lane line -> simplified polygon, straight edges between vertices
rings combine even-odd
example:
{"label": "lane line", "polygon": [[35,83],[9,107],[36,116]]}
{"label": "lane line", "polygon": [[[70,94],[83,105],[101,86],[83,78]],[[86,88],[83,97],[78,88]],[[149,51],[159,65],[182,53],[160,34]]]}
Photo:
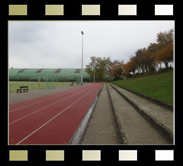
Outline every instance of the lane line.
{"label": "lane line", "polygon": [[63,113],[69,108],[73,106],[75,104],[80,100],[90,93],[92,91],[97,88],[94,88],[91,90],[83,96],[81,97],[73,103],[67,107],[55,116],[41,126],[35,130],[27,136],[18,142],[16,145],[18,145],[24,141],[32,135],[38,131],[46,125],[52,121],[57,117]]}
{"label": "lane line", "polygon": [[[56,96],[42,100],[28,105],[17,108],[10,111],[8,112],[10,113],[24,108],[34,105],[38,103],[44,102],[44,101],[58,97],[68,93],[73,93],[71,92],[66,92],[66,93],[58,95],[59,96]],[[89,86],[93,86],[92,85],[88,85],[86,89],[85,87],[86,90],[88,87]],[[75,92],[76,91],[79,89],[74,89]],[[68,90],[71,91],[73,90],[73,89],[70,89],[72,90]],[[79,86],[79,88],[80,88],[80,87]],[[91,87],[89,87],[89,88],[90,88]]]}
{"label": "lane line", "polygon": [[30,116],[43,110],[47,108],[60,102],[64,100],[66,100],[66,99],[78,94],[79,93],[80,93],[86,90],[85,88],[84,90],[80,91],[79,92],[67,97],[56,102],[51,104],[36,111],[27,115],[20,118],[9,123],[9,126],[17,122]]}

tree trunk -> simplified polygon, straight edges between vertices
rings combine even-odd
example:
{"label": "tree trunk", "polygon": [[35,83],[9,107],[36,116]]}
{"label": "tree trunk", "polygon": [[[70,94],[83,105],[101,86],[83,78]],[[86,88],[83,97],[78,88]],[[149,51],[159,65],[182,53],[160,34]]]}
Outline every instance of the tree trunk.
{"label": "tree trunk", "polygon": [[168,67],[168,62],[165,61],[164,63],[166,67],[167,70]]}

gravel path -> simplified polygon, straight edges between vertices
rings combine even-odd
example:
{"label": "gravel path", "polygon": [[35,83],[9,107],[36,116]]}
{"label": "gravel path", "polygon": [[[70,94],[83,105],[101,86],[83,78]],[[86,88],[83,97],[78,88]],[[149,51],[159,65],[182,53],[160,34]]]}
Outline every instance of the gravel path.
{"label": "gravel path", "polygon": [[120,135],[118,129],[118,125],[117,127],[116,121],[113,110],[112,109],[107,91],[106,86],[106,84],[105,83],[102,89],[102,90],[95,108],[91,118],[87,129],[83,141],[82,139],[81,144],[121,144],[122,142],[121,138],[120,140]]}

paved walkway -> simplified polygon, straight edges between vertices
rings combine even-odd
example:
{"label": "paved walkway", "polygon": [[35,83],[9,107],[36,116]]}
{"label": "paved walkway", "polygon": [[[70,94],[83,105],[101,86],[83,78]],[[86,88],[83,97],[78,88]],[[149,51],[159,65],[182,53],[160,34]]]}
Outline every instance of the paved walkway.
{"label": "paved walkway", "polygon": [[121,144],[122,142],[121,138],[120,140],[120,135],[118,129],[118,125],[117,127],[116,121],[113,110],[112,109],[107,91],[106,86],[106,84],[104,84],[97,103],[91,118],[87,129],[83,140],[81,143],[82,144]]}
{"label": "paved walkway", "polygon": [[[163,138],[161,134],[136,111],[124,98],[109,85],[108,86],[108,87],[112,102],[119,121],[120,121],[121,126],[120,127],[123,131],[123,135],[126,140],[125,139],[126,144],[169,144],[166,139]],[[133,99],[131,96],[131,99],[136,100],[134,96],[133,95]]]}
{"label": "paved walkway", "polygon": [[145,113],[147,115],[151,117],[151,119],[152,119],[162,126],[165,130],[172,135],[173,135],[173,113],[172,111],[168,109],[158,105],[152,102],[137,95],[124,89],[117,86],[113,84],[112,86],[114,87],[123,95],[128,99],[132,101],[132,103]]}

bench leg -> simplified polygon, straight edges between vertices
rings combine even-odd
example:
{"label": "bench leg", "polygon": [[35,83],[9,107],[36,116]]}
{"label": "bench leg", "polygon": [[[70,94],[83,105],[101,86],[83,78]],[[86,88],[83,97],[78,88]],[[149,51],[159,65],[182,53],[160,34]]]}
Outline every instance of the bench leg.
{"label": "bench leg", "polygon": [[17,93],[22,93],[21,89],[17,89]]}

